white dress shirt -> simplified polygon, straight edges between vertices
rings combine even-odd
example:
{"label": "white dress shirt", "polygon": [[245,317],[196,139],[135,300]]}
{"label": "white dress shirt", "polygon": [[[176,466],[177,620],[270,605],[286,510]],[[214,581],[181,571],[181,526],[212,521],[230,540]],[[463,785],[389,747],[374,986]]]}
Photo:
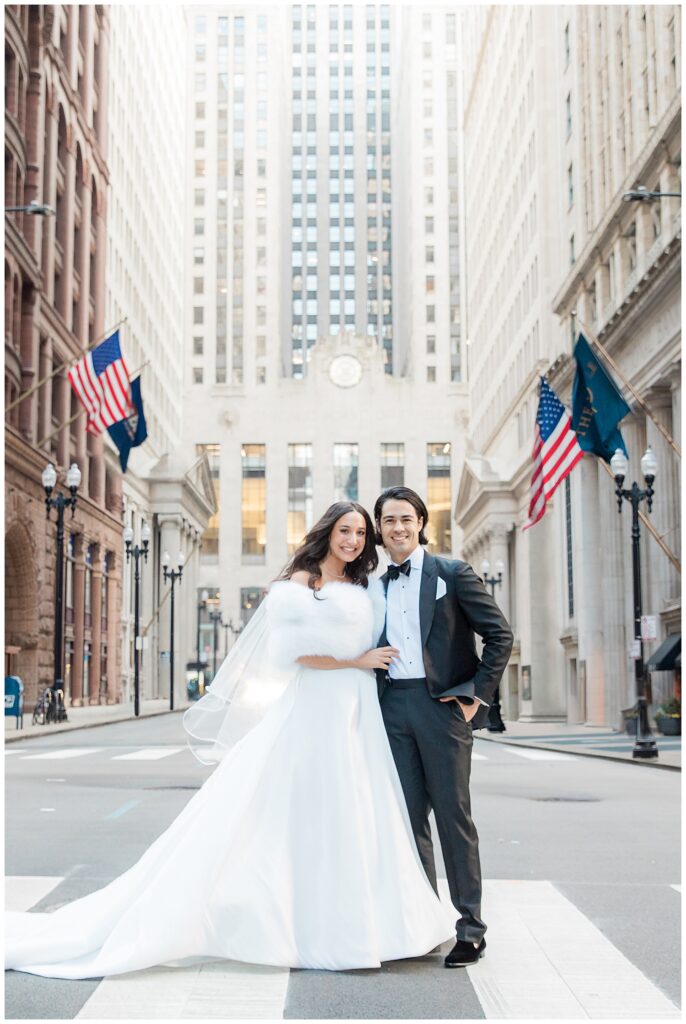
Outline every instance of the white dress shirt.
{"label": "white dress shirt", "polygon": [[400,653],[394,659],[389,668],[390,679],[420,678],[426,675],[423,659],[419,611],[419,601],[424,552],[423,547],[419,544],[410,556],[410,564],[411,568],[409,576],[400,574],[397,580],[388,580],[387,603],[386,632],[389,645],[398,649]]}
{"label": "white dress shirt", "polygon": [[[423,659],[419,607],[420,590],[424,556],[424,548],[419,544],[410,556],[410,573],[408,577],[401,573],[396,580],[389,579],[386,597],[386,634],[389,645],[398,649],[399,653],[390,664],[388,675],[393,680],[425,677],[426,673]],[[485,706],[490,706],[479,697],[474,697],[477,702]]]}

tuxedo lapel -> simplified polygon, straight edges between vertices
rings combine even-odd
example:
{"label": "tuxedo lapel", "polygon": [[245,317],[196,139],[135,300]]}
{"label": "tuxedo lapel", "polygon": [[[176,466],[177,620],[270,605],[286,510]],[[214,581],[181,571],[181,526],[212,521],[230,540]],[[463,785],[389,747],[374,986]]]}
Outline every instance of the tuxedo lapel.
{"label": "tuxedo lapel", "polygon": [[[382,632],[379,638],[377,645],[379,647],[388,646],[387,631],[387,610],[386,611]],[[388,574],[386,571],[380,578],[383,585],[385,595],[387,595],[389,580]],[[387,609],[387,603],[385,608]]]}
{"label": "tuxedo lapel", "polygon": [[422,569],[422,576],[420,585],[419,606],[420,629],[422,646],[426,644],[433,620],[436,598],[438,573],[435,559],[425,551]]}

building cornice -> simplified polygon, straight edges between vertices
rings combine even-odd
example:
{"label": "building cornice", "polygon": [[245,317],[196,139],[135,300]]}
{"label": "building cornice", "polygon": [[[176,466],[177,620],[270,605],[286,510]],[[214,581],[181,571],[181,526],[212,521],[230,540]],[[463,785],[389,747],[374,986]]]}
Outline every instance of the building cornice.
{"label": "building cornice", "polygon": [[678,94],[674,99],[620,187],[602,219],[588,239],[581,253],[552,301],[553,312],[562,317],[574,302],[579,289],[601,261],[602,255],[623,228],[629,224],[635,214],[634,204],[624,202],[623,194],[635,185],[650,179],[665,162],[665,149],[668,154],[670,145],[680,132],[681,118],[681,98]]}

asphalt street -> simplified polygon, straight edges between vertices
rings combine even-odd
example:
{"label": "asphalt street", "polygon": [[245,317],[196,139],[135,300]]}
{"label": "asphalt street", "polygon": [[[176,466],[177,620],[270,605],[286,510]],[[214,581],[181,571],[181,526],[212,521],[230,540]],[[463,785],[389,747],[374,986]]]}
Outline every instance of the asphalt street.
{"label": "asphalt street", "polygon": [[[605,972],[578,983],[611,1006],[617,1001],[617,1016],[629,1017],[623,993],[612,988],[618,972],[626,971],[625,991],[635,984],[634,1008],[645,999],[645,1019],[653,1003],[659,1016],[672,1016],[669,1003],[678,1005],[680,989],[680,774],[538,750],[524,751],[476,740],[472,776],[472,807],[480,838],[489,951],[483,962],[468,971],[445,971],[440,954],[383,965],[380,971],[323,972],[305,971],[278,972],[217,963],[193,975],[193,990],[206,1012],[201,1014],[187,993],[179,1017],[400,1018],[476,1019],[497,1016],[552,1016],[558,974],[569,997],[564,963],[580,944],[597,943],[597,966],[607,957]],[[101,887],[131,866],[170,823],[212,770],[199,765],[186,748],[179,713],[28,740],[6,746],[6,865],[8,903],[19,909],[51,909]],[[6,1019],[62,1019],[124,1016],[127,978],[71,982],[6,973]],[[135,1016],[155,1017],[155,986],[174,987],[174,971],[140,972]],[[544,955],[551,972],[548,989],[538,984],[534,957]],[[140,998],[142,976],[150,973],[149,1004]],[[590,996],[580,990],[573,993],[581,1008]],[[491,992],[503,980],[498,1004]],[[202,870],[202,862],[187,865],[188,872]]]}

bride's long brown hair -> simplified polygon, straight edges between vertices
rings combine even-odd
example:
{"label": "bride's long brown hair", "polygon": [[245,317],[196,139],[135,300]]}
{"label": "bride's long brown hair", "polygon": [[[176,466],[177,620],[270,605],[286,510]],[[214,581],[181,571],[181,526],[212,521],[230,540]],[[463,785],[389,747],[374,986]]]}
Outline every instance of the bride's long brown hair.
{"label": "bride's long brown hair", "polygon": [[329,552],[331,534],[337,521],[349,512],[357,512],[364,518],[366,529],[365,544],[362,552],[355,560],[345,565],[344,574],[352,583],[367,587],[368,577],[378,566],[378,556],[375,543],[375,533],[372,521],[366,509],[357,502],[349,501],[339,501],[331,505],[316,524],[310,530],[277,579],[289,579],[296,571],[307,571],[309,575],[308,586],[314,590],[316,581],[322,578],[320,565]]}

